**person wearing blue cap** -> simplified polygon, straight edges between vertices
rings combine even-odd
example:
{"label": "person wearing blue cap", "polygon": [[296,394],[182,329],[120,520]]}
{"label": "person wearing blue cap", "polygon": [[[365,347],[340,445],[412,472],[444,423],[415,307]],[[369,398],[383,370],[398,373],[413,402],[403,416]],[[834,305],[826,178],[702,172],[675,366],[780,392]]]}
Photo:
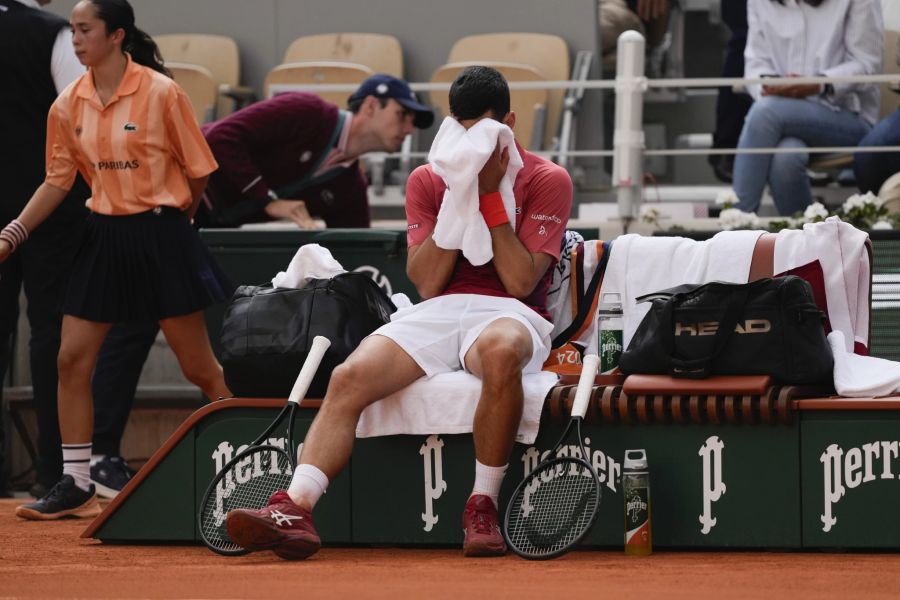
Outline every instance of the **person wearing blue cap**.
{"label": "person wearing blue cap", "polygon": [[366,179],[358,164],[359,155],[369,152],[393,152],[399,150],[405,137],[416,128],[429,128],[435,119],[432,109],[420,103],[406,82],[386,74],[377,74],[367,78],[349,98],[347,110],[342,110],[312,93],[300,92],[284,93],[251,105],[203,128],[204,135],[220,167],[211,177],[194,222],[201,227],[234,227],[246,223],[286,219],[305,229],[316,228],[316,219],[322,219],[328,227],[369,227],[370,221]]}

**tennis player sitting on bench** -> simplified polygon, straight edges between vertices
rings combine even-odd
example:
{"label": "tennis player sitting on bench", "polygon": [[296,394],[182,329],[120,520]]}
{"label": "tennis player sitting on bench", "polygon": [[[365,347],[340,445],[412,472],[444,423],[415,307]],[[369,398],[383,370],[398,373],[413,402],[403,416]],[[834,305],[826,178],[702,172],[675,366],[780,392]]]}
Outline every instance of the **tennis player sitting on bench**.
{"label": "tennis player sitting on bench", "polygon": [[[514,182],[516,229],[511,228],[498,191],[509,161],[508,149],[498,148],[478,174],[481,213],[490,230],[493,260],[476,268],[457,251],[439,248],[431,238],[446,185],[426,164],[410,175],[407,188],[408,251],[407,274],[425,301],[393,314],[391,322],[372,333],[333,374],[323,403],[305,439],[298,466],[288,490],[276,492],[261,510],[236,510],[229,513],[226,524],[232,540],[249,550],[270,549],[284,559],[303,559],[318,551],[321,542],[312,522],[312,509],[331,481],[348,463],[354,442],[356,425],[364,408],[423,377],[464,368],[482,380],[482,391],[472,425],[476,459],[474,488],[463,512],[465,556],[499,556],[507,550],[499,526],[497,499],[523,409],[522,373],[538,372],[549,352],[551,326],[545,307],[552,266],[556,263],[572,203],[572,184],[566,170],[517,146],[524,163]],[[506,80],[494,69],[478,66],[465,69],[455,80],[449,93],[452,116],[467,129],[486,117],[514,126]]]}

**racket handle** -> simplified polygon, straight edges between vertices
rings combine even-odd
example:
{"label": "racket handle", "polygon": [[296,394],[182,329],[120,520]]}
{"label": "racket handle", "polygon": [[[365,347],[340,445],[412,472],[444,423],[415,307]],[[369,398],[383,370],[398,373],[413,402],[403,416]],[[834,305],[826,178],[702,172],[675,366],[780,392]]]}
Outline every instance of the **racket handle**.
{"label": "racket handle", "polygon": [[578,417],[582,418],[585,416],[589,400],[592,390],[596,373],[600,364],[600,357],[595,354],[589,354],[583,357],[583,365],[575,395],[572,411],[572,417]]}
{"label": "racket handle", "polygon": [[316,336],[313,340],[308,354],[290,393],[288,401],[298,404],[305,396],[324,355],[331,344],[330,340],[323,336]]}

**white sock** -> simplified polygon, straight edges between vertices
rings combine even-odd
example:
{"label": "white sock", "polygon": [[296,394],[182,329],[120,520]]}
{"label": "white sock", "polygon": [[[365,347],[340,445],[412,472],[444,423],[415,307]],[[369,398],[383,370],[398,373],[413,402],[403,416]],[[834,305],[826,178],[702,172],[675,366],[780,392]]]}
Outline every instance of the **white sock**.
{"label": "white sock", "polygon": [[498,498],[500,490],[508,465],[509,464],[498,467],[493,467],[482,464],[476,458],[475,477],[475,481],[471,495],[485,495],[490,497],[496,508],[498,505]]}
{"label": "white sock", "polygon": [[90,442],[86,444],[62,444],[63,462],[63,474],[72,476],[76,485],[86,492],[90,486],[90,465],[92,445]]}
{"label": "white sock", "polygon": [[297,466],[293,474],[292,480],[287,492],[290,497],[296,504],[300,504],[301,500],[310,504],[310,511],[315,506],[322,494],[326,492],[329,482],[328,477],[319,469],[313,465],[309,464],[302,464]]}

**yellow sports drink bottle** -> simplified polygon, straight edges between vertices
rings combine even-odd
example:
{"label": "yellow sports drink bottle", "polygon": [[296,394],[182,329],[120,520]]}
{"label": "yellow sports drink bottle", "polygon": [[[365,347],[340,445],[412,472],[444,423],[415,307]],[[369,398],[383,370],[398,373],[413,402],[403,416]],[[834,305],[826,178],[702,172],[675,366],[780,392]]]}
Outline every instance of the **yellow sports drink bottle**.
{"label": "yellow sports drink bottle", "polygon": [[652,551],[651,516],[650,483],[647,457],[644,448],[635,450],[626,450],[622,480],[622,485],[624,500],[625,542],[625,554],[630,555],[649,555]]}

